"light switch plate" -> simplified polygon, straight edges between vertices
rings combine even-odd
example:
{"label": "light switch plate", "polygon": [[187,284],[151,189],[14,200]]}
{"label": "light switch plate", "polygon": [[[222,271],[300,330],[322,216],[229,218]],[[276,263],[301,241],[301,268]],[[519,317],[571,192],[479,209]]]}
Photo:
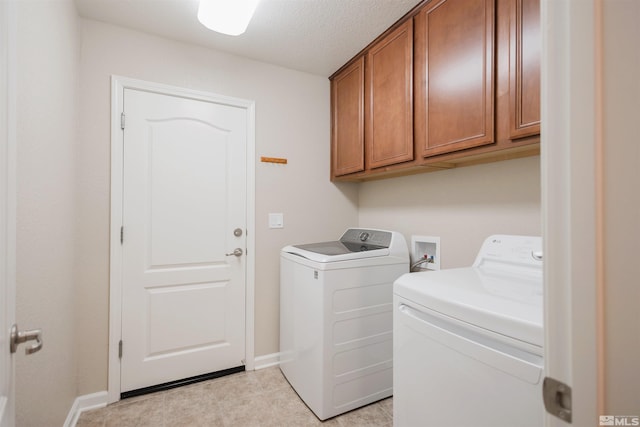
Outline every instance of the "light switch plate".
{"label": "light switch plate", "polygon": [[273,229],[280,228],[284,228],[284,226],[283,213],[269,213],[269,228]]}

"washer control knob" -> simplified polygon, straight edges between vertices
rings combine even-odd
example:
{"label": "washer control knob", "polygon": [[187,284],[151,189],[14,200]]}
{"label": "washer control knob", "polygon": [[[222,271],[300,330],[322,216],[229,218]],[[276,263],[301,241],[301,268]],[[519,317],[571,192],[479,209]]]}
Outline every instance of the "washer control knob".
{"label": "washer control knob", "polygon": [[368,232],[361,232],[359,236],[359,239],[363,242],[364,242],[369,239],[370,235]]}

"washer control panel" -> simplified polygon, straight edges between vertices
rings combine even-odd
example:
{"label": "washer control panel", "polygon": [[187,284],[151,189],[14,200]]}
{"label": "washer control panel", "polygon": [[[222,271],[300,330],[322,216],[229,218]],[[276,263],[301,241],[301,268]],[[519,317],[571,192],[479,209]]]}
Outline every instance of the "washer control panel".
{"label": "washer control panel", "polygon": [[392,237],[392,232],[379,230],[363,229],[348,229],[339,240],[343,243],[361,244],[365,244],[383,248],[387,248],[390,246]]}

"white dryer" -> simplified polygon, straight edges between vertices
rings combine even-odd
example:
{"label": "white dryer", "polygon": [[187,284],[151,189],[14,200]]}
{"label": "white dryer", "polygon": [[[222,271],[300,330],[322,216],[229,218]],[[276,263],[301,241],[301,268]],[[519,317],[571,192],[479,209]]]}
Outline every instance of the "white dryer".
{"label": "white dryer", "polygon": [[338,241],[289,246],[282,249],[281,256],[280,320],[280,369],[301,398],[319,419],[323,420],[392,395],[393,389],[393,282],[409,270],[409,255],[404,237],[398,232],[367,229],[348,229]]}
{"label": "white dryer", "polygon": [[542,380],[543,376],[543,294],[541,239],[537,237],[495,235],[486,239],[472,267],[402,275],[394,284],[394,427],[432,426],[437,427],[539,427],[543,424]]}

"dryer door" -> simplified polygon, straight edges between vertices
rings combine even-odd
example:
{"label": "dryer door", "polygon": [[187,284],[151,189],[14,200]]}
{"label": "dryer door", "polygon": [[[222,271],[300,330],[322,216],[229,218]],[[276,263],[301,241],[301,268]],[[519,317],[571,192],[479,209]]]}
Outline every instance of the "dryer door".
{"label": "dryer door", "polygon": [[543,369],[541,357],[510,346],[494,334],[468,328],[461,322],[448,318],[395,295],[394,300],[394,426],[422,425],[426,419],[431,424],[443,427],[470,425],[481,427],[511,426],[515,425],[537,427],[543,424],[543,413],[541,384]]}

